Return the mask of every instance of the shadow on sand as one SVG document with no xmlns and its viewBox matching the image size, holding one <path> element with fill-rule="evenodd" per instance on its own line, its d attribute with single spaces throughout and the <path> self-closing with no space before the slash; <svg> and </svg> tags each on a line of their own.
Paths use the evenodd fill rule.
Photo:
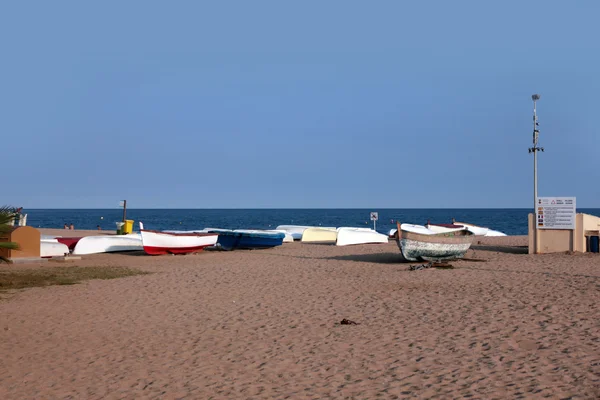
<svg viewBox="0 0 600 400">
<path fill-rule="evenodd" d="M 375 253 L 373 254 L 367 254 L 345 255 L 341 256 L 323 257 L 327 259 L 346 261 L 351 261 L 372 263 L 387 264 L 411 263 L 408 261 L 399 253 Z"/>
<path fill-rule="evenodd" d="M 480 245 L 471 245 L 470 249 L 475 250 L 488 251 L 504 253 L 513 254 L 528 254 L 528 246 L 502 246 Z"/>
</svg>

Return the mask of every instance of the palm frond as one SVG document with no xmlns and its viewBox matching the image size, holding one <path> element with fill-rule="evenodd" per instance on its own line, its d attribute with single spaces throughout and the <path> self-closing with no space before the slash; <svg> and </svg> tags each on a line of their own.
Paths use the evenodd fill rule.
<svg viewBox="0 0 600 400">
<path fill-rule="evenodd" d="M 6 206 L 2 206 L 0 209 L 0 235 L 8 233 L 14 228 L 7 224 L 14 220 L 17 215 L 16 208 Z M 19 248 L 18 243 L 6 242 L 0 242 L 0 249 L 8 249 L 15 250 Z M 4 262 L 8 263 L 10 261 L 4 257 L 0 256 L 0 262 Z"/>
<path fill-rule="evenodd" d="M 1 207 L 0 208 L 0 226 L 5 225 L 6 225 L 13 220 L 14 220 L 17 215 L 16 208 L 13 207 L 3 206 Z"/>
</svg>

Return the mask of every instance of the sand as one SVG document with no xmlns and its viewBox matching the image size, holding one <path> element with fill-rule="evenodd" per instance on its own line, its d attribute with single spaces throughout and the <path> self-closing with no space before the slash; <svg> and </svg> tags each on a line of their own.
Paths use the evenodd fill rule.
<svg viewBox="0 0 600 400">
<path fill-rule="evenodd" d="M 154 274 L 104 281 L 88 281 L 78 285 L 28 289 L 4 296 L 0 303 L 0 399 L 108 399 L 361 398 L 468 398 L 491 399 L 518 398 L 600 398 L 600 256 L 596 254 L 526 255 L 526 237 L 483 238 L 466 256 L 487 261 L 454 261 L 455 270 L 407 270 L 412 263 L 402 262 L 396 243 L 340 247 L 291 242 L 275 249 L 225 252 L 207 251 L 196 255 L 151 257 L 135 253 L 86 256 L 73 266 L 111 265 L 141 268 Z M 339 325 L 344 317 L 359 325 Z"/>
</svg>

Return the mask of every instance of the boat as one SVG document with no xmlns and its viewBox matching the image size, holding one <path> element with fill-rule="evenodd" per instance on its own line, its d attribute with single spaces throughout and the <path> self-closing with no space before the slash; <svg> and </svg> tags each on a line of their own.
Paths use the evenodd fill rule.
<svg viewBox="0 0 600 400">
<path fill-rule="evenodd" d="M 438 233 L 444 233 L 458 231 L 462 230 L 466 230 L 466 227 L 463 226 L 458 224 L 433 224 L 428 221 L 425 227 L 428 229 Z"/>
<path fill-rule="evenodd" d="M 274 229 L 276 230 L 264 230 L 267 232 L 275 232 L 284 233 L 284 237 L 283 242 L 285 243 L 290 242 L 294 242 L 294 239 L 292 234 L 284 230 L 280 230 Z"/>
<path fill-rule="evenodd" d="M 177 254 L 184 254 L 198 252 L 209 246 L 215 245 L 219 236 L 217 233 L 202 233 L 198 232 L 184 233 L 173 233 L 150 230 L 145 230 L 142 222 L 139 223 L 142 243 L 144 251 L 150 255 Z"/>
<path fill-rule="evenodd" d="M 75 246 L 72 252 L 73 255 L 82 255 L 104 253 L 111 252 L 134 251 L 139 251 L 143 250 L 142 238 L 140 233 L 131 233 L 133 234 L 121 235 L 106 235 L 86 236 L 79 240 Z"/>
<path fill-rule="evenodd" d="M 413 261 L 439 261 L 462 258 L 470 247 L 475 237 L 472 232 L 464 229 L 447 232 L 429 234 L 425 233 L 416 233 L 402 228 L 403 224 L 397 223 L 398 231 L 396 237 L 397 244 L 402 254 L 406 260 Z"/>
<path fill-rule="evenodd" d="M 452 218 L 453 223 L 457 225 L 463 225 L 467 229 L 474 233 L 477 236 L 508 236 L 504 233 L 499 231 L 493 230 L 489 228 L 467 223 L 461 222 L 457 222 Z"/>
<path fill-rule="evenodd" d="M 337 229 L 336 246 L 342 246 L 360 244 L 389 243 L 387 235 L 382 234 L 372 229 L 368 228 L 341 227 Z"/>
<path fill-rule="evenodd" d="M 224 250 L 245 249 L 261 249 L 274 247 L 282 245 L 285 236 L 285 232 L 277 232 L 261 230 L 257 230 L 239 229 L 235 230 L 215 228 L 209 231 L 209 232 L 218 234 L 217 247 Z"/>
<path fill-rule="evenodd" d="M 67 245 L 60 243 L 55 239 L 42 239 L 40 242 L 40 257 L 45 258 L 55 257 L 60 256 L 64 256 L 69 255 L 70 251 Z"/>
<path fill-rule="evenodd" d="M 476 225 L 463 222 L 456 222 L 453 217 L 452 222 L 453 223 L 451 224 L 464 226 L 467 230 L 471 231 L 475 236 L 486 236 L 490 229 L 486 227 L 483 227 Z"/>
<path fill-rule="evenodd" d="M 323 227 L 311 226 L 291 225 L 280 225 L 275 228 L 275 230 L 282 230 L 287 232 L 293 236 L 294 240 L 301 240 L 304 230 L 311 228 L 337 229 L 334 227 Z"/>
<path fill-rule="evenodd" d="M 493 237 L 504 236 L 508 236 L 504 233 L 499 231 L 493 230 L 490 229 L 485 235 L 487 237 Z"/>
<path fill-rule="evenodd" d="M 388 232 L 388 238 L 395 238 L 395 237 L 397 230 L 395 227 L 394 229 L 390 229 Z"/>
<path fill-rule="evenodd" d="M 275 228 L 275 230 L 283 230 L 291 234 L 294 240 L 301 240 L 302 236 L 303 233 L 305 229 L 310 228 L 310 226 L 290 225 L 280 225 Z"/>
<path fill-rule="evenodd" d="M 337 239 L 337 229 L 333 228 L 315 228 L 313 227 L 305 229 L 302 235 L 301 241 L 308 243 L 335 243 Z"/>
</svg>

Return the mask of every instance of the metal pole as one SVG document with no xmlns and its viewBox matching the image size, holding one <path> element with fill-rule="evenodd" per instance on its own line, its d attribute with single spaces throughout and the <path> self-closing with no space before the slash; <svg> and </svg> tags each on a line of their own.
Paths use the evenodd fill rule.
<svg viewBox="0 0 600 400">
<path fill-rule="evenodd" d="M 537 206 L 537 155 L 538 133 L 536 123 L 537 122 L 536 107 L 536 99 L 534 96 L 533 105 L 534 103 L 533 114 L 534 112 L 533 119 L 533 141 L 534 163 L 534 213 L 536 216 Z M 536 228 L 537 226 L 537 220 L 536 222 Z"/>
<path fill-rule="evenodd" d="M 126 200 L 124 200 L 123 207 L 123 222 L 127 221 L 126 220 Z"/>
</svg>

